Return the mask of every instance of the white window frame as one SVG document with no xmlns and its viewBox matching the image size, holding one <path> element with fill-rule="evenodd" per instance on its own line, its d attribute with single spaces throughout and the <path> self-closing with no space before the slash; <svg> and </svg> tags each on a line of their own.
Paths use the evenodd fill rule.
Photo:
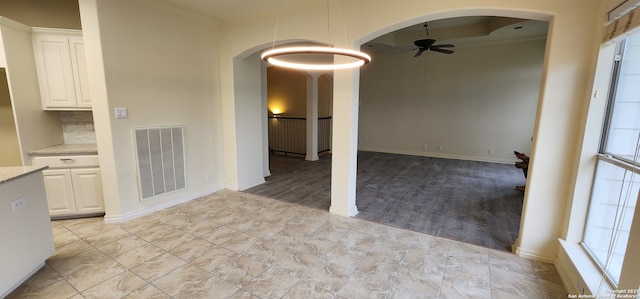
<svg viewBox="0 0 640 299">
<path fill-rule="evenodd" d="M 611 132 L 610 127 L 614 111 L 614 105 L 617 94 L 617 85 L 621 75 L 621 71 L 623 67 L 621 58 L 625 48 L 625 41 L 620 41 L 618 46 L 614 70 L 611 76 L 611 88 L 608 96 L 606 112 L 601 138 L 600 147 L 596 156 L 597 164 L 606 163 L 612 166 L 630 173 L 632 177 L 636 175 L 640 175 L 640 166 L 637 160 L 631 160 L 625 157 L 606 152 L 607 143 Z M 610 261 L 613 249 L 618 241 L 615 237 L 621 228 L 619 223 L 626 220 L 616 219 L 612 231 L 612 236 L 609 242 L 609 251 L 604 261 L 589 246 L 586 242 L 581 242 L 582 246 L 599 268 L 603 275 L 613 287 L 617 287 L 621 273 L 614 273 L 610 271 Z M 616 215 L 624 215 L 626 207 L 624 207 L 625 203 L 618 200 Z M 596 171 L 593 176 L 592 190 L 589 201 L 591 206 L 594 194 L 594 189 L 596 185 Z M 583 241 L 588 238 L 589 221 L 587 219 L 583 233 Z M 627 183 L 623 180 L 621 189 Z M 632 185 L 633 181 L 628 183 Z M 631 221 L 630 218 L 625 221 Z M 638 195 L 635 194 L 637 200 Z M 629 254 L 627 250 L 625 254 Z"/>
</svg>

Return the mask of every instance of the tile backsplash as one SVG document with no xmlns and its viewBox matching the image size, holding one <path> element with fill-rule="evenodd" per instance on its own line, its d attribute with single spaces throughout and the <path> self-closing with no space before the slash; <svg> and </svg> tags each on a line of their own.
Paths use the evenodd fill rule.
<svg viewBox="0 0 640 299">
<path fill-rule="evenodd" d="M 91 111 L 61 111 L 60 114 L 65 144 L 73 144 L 96 143 L 96 136 L 94 128 L 93 116 Z"/>
</svg>

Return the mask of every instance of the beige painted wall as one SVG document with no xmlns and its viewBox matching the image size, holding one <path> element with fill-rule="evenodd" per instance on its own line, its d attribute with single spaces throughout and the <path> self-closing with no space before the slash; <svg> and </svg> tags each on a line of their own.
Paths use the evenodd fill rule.
<svg viewBox="0 0 640 299">
<path fill-rule="evenodd" d="M 267 104 L 270 114 L 275 113 L 280 114 L 284 117 L 306 117 L 306 99 L 307 95 L 306 86 L 307 75 L 301 72 L 275 67 L 269 67 L 267 70 Z"/>
<path fill-rule="evenodd" d="M 30 26 L 35 27 L 74 29 L 82 29 L 81 25 L 78 4 L 78 0 L 57 0 L 53 1 L 49 0 L 0 0 L 0 16 L 6 17 Z"/>
<path fill-rule="evenodd" d="M 217 44 L 216 24 L 193 14 L 152 2 L 123 0 L 105 1 L 81 0 L 80 4 L 92 95 L 94 120 L 103 180 L 107 221 L 116 221 L 133 217 L 137 213 L 173 202 L 187 200 L 223 188 L 222 173 L 222 146 L 220 141 L 222 129 L 220 121 Z M 187 189 L 140 202 L 132 129 L 140 127 L 152 127 L 178 125 L 184 126 L 184 133 L 187 179 Z M 115 107 L 124 107 L 128 109 L 128 119 L 115 119 L 113 111 Z"/>
<path fill-rule="evenodd" d="M 306 118 L 307 88 L 307 79 L 311 77 L 307 73 L 275 67 L 269 67 L 267 70 L 267 104 L 270 116 L 274 110 L 279 111 L 282 116 L 289 117 Z M 327 117 L 331 115 L 331 94 L 332 96 L 331 82 L 332 76 L 325 74 L 318 77 L 318 117 Z"/>
<path fill-rule="evenodd" d="M 318 79 L 318 117 L 329 117 L 332 115 L 333 93 L 333 77 L 328 74 L 322 74 Z"/>
<path fill-rule="evenodd" d="M 5 69 L 0 69 L 0 150 L 2 153 L 0 156 L 0 167 L 7 166 L 20 166 L 22 165 L 18 139 L 10 96 L 8 86 Z"/>
<path fill-rule="evenodd" d="M 428 52 L 417 58 L 412 57 L 414 52 L 374 56 L 374 61 L 361 70 L 360 98 L 359 148 L 363 150 L 508 163 L 515 161 L 513 150 L 530 153 L 545 49 L 545 38 L 535 40 L 457 45 L 455 54 L 449 55 Z"/>
</svg>

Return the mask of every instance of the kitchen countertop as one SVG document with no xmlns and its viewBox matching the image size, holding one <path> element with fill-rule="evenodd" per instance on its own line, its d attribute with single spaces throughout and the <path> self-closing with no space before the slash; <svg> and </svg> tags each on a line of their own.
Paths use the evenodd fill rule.
<svg viewBox="0 0 640 299">
<path fill-rule="evenodd" d="M 0 167 L 0 185 L 20 178 L 28 175 L 32 173 L 40 171 L 48 168 L 48 166 L 17 166 L 13 167 Z"/>
<path fill-rule="evenodd" d="M 97 146 L 94 142 L 93 144 L 63 144 L 45 148 L 36 150 L 28 151 L 27 154 L 34 156 L 59 155 L 98 155 Z"/>
</svg>

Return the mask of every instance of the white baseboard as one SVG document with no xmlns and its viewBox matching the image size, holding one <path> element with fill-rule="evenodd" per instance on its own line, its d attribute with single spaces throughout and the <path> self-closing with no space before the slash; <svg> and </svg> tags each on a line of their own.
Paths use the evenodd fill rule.
<svg viewBox="0 0 640 299">
<path fill-rule="evenodd" d="M 226 185 L 226 189 L 233 191 L 241 191 L 260 185 L 266 182 L 266 180 L 262 177 L 256 181 L 248 184 L 244 184 L 243 186 L 239 186 L 235 184 L 231 184 L 227 183 Z M 269 173 L 269 177 L 271 175 L 270 171 Z"/>
<path fill-rule="evenodd" d="M 341 216 L 348 217 L 352 217 L 356 216 L 359 212 L 356 207 L 354 209 L 349 211 L 345 210 L 337 209 L 333 207 L 335 206 L 331 206 L 329 210 L 330 213 Z"/>
<path fill-rule="evenodd" d="M 163 202 L 156 205 L 139 210 L 131 212 L 118 215 L 105 214 L 104 219 L 104 223 L 120 223 L 134 219 L 158 211 L 180 204 L 193 200 L 197 198 L 223 190 L 223 188 L 215 188 L 213 189 L 208 189 L 195 194 L 191 194 L 186 196 Z"/>
<path fill-rule="evenodd" d="M 551 256 L 537 251 L 529 250 L 520 246 L 518 246 L 515 251 L 516 255 L 527 259 L 548 263 L 554 263 L 556 259 L 555 256 Z"/>
<path fill-rule="evenodd" d="M 247 184 L 238 189 L 238 191 L 242 191 L 248 189 L 262 184 L 266 182 L 267 181 L 263 178 L 262 178 L 257 181 Z"/>
</svg>

